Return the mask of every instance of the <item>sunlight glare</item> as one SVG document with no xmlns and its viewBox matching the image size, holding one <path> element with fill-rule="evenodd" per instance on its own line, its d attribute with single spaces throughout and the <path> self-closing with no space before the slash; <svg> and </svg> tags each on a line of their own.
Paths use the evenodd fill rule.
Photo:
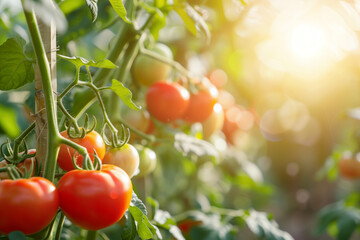
<svg viewBox="0 0 360 240">
<path fill-rule="evenodd" d="M 291 50 L 296 57 L 308 59 L 319 57 L 319 56 L 324 48 L 325 42 L 325 35 L 321 28 L 315 25 L 307 23 L 302 23 L 293 28 L 291 35 L 291 40 L 290 42 Z"/>
</svg>

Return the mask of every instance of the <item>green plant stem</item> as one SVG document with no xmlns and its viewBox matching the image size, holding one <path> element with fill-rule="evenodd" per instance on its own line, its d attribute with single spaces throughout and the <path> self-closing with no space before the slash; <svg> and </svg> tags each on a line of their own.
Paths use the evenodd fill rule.
<svg viewBox="0 0 360 240">
<path fill-rule="evenodd" d="M 154 135 L 150 135 L 143 132 L 133 127 L 122 120 L 120 119 L 121 122 L 125 127 L 130 129 L 130 131 L 131 131 L 138 135 L 144 139 L 149 140 L 147 141 L 153 142 L 157 141 L 157 139 Z"/>
<path fill-rule="evenodd" d="M 47 125 L 48 129 L 47 142 L 47 153 L 45 161 L 44 170 L 44 177 L 53 182 L 55 174 L 56 162 L 60 144 L 60 135 L 58 130 L 56 112 L 56 107 L 55 102 L 53 96 L 53 90 L 51 82 L 51 77 L 49 64 L 47 59 L 46 52 L 43 45 L 40 33 L 36 20 L 34 12 L 30 12 L 24 9 L 24 12 L 26 20 L 30 33 L 34 49 L 36 54 L 37 62 L 40 72 L 43 89 L 45 103 L 46 109 Z M 24 0 L 22 0 L 22 4 L 24 8 Z"/>
<path fill-rule="evenodd" d="M 98 232 L 99 231 L 91 231 L 89 230 L 87 231 L 86 240 L 96 240 L 96 239 Z"/>
<path fill-rule="evenodd" d="M 61 211 L 60 216 L 58 224 L 56 231 L 55 240 L 60 240 L 62 229 L 64 223 L 65 217 L 65 216 Z"/>
<path fill-rule="evenodd" d="M 18 152 L 19 151 L 19 147 L 21 143 L 24 139 L 35 127 L 35 122 L 33 122 L 33 123 L 14 140 L 14 157 L 16 160 Z"/>
<path fill-rule="evenodd" d="M 139 45 L 139 41 L 135 40 L 137 41 L 134 41 L 130 42 L 127 48 L 120 67 L 120 73 L 118 79 L 118 81 L 123 82 L 121 83 L 125 84 L 130 74 L 131 68 L 135 59 L 138 54 L 140 46 Z"/>
</svg>

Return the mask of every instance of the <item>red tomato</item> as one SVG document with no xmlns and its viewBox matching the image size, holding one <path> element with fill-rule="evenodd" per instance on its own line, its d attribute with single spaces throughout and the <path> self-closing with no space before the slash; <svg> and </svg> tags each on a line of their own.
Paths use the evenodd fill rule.
<svg viewBox="0 0 360 240">
<path fill-rule="evenodd" d="M 111 164 L 117 166 L 121 168 L 128 174 L 130 178 L 135 174 L 139 167 L 139 155 L 135 147 L 129 144 L 126 144 L 120 148 L 114 148 L 107 152 L 104 157 L 103 162 L 105 164 Z"/>
<path fill-rule="evenodd" d="M 56 214 L 59 204 L 59 199 L 58 192 L 53 183 L 42 177 L 35 177 L 28 179 L 6 180 L 0 181 L 0 211 L 1 215 L 0 220 L 0 234 L 8 234 L 13 231 L 20 231 L 27 235 L 39 232 L 47 226 L 52 220 Z"/>
<path fill-rule="evenodd" d="M 105 154 L 106 148 L 105 144 L 100 134 L 95 131 L 89 132 L 91 133 L 86 134 L 84 138 L 75 138 L 73 139 L 69 137 L 66 131 L 61 132 L 61 134 L 64 137 L 86 148 L 89 154 L 92 161 L 93 161 L 94 157 L 93 155 L 95 150 L 99 158 L 102 160 Z M 59 167 L 65 171 L 69 171 L 75 169 L 72 162 L 72 158 L 74 154 L 77 164 L 80 168 L 82 166 L 83 156 L 81 155 L 72 148 L 64 144 L 60 145 L 60 149 L 57 160 Z"/>
<path fill-rule="evenodd" d="M 33 169 L 32 176 L 34 176 L 36 164 L 36 160 L 34 156 L 33 158 L 29 158 L 18 164 L 17 165 L 17 166 L 21 172 L 21 173 L 25 174 L 25 170 L 30 171 L 32 163 L 33 165 Z M 0 172 L 0 180 L 3 179 L 8 179 L 11 177 L 9 177 L 7 172 Z M 5 160 L 1 160 L 3 161 L 0 161 L 0 168 L 9 165 L 10 163 Z M 27 154 L 31 154 L 36 153 L 36 149 L 29 149 Z M 21 152 L 20 154 L 22 154 Z"/>
<path fill-rule="evenodd" d="M 189 92 L 183 87 L 177 83 L 157 82 L 148 88 L 146 95 L 146 101 L 147 107 L 150 113 L 158 120 L 165 123 L 171 122 L 177 119 L 181 118 L 188 106 L 189 102 Z"/>
<path fill-rule="evenodd" d="M 221 105 L 218 103 L 216 103 L 213 108 L 213 111 L 209 117 L 202 123 L 203 131 L 203 138 L 206 139 L 207 139 L 213 134 L 217 131 L 222 129 L 224 122 L 224 112 Z"/>
<path fill-rule="evenodd" d="M 203 122 L 210 116 L 213 111 L 213 107 L 217 100 L 218 96 L 218 92 L 215 86 L 211 84 L 208 80 L 204 80 L 200 85 L 199 91 L 195 94 L 191 94 L 190 99 L 189 105 L 184 114 L 183 118 L 187 123 Z"/>
<path fill-rule="evenodd" d="M 60 200 L 60 207 L 66 217 L 76 225 L 87 230 L 98 230 L 109 226 L 119 221 L 129 207 L 132 195 L 132 184 L 128 175 L 121 168 L 111 165 L 104 164 L 101 171 L 95 170 L 88 171 L 84 170 L 74 170 L 67 173 L 59 180 L 58 189 Z"/>
<path fill-rule="evenodd" d="M 360 159 L 356 157 L 348 156 L 350 157 L 344 156 L 339 161 L 339 171 L 342 176 L 349 179 L 355 179 L 360 178 Z"/>
</svg>

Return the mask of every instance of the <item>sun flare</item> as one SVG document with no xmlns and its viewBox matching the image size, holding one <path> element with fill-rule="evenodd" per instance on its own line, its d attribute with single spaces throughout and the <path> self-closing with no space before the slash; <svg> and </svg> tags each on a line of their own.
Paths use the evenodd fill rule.
<svg viewBox="0 0 360 240">
<path fill-rule="evenodd" d="M 326 40 L 325 35 L 322 29 L 318 26 L 313 24 L 307 23 L 301 23 L 293 28 L 291 33 L 290 46 L 291 51 L 294 56 L 301 59 L 306 59 L 308 60 L 318 58 L 321 54 L 324 49 L 324 45 L 326 44 Z"/>
</svg>

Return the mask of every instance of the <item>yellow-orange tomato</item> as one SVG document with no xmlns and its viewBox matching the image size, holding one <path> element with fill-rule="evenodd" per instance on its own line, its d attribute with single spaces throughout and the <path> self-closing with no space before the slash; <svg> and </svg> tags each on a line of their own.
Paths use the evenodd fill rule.
<svg viewBox="0 0 360 240">
<path fill-rule="evenodd" d="M 121 168 L 127 173 L 130 178 L 134 176 L 137 171 L 139 167 L 139 161 L 140 163 L 139 155 L 135 147 L 130 144 L 126 144 L 120 148 L 114 148 L 107 152 L 106 153 L 104 158 L 103 161 L 104 164 L 111 164 Z"/>
<path fill-rule="evenodd" d="M 222 129 L 224 122 L 224 112 L 221 105 L 218 103 L 216 103 L 213 108 L 213 111 L 209 117 L 202 123 L 203 131 L 203 138 L 206 139 L 207 139 L 217 131 Z"/>
</svg>

